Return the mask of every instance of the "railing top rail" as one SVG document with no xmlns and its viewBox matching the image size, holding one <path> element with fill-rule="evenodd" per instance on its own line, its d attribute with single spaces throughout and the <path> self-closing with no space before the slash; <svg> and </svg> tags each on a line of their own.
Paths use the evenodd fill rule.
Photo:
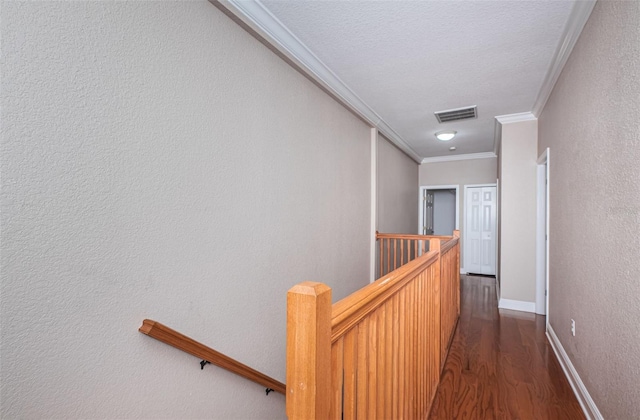
<svg viewBox="0 0 640 420">
<path fill-rule="evenodd" d="M 194 340 L 158 322 L 146 318 L 138 331 L 172 346 L 185 352 L 230 371 L 238 375 L 262 385 L 267 388 L 267 395 L 271 389 L 286 396 L 286 385 L 264 374 Z"/>
<path fill-rule="evenodd" d="M 406 234 L 382 233 L 376 232 L 376 239 L 401 239 L 424 240 L 437 239 L 448 240 L 454 238 L 454 236 L 438 235 L 428 235 Z"/>
<path fill-rule="evenodd" d="M 451 237 L 453 238 L 443 243 L 441 243 L 441 253 L 444 253 L 455 246 L 459 241 L 459 237 Z"/>
<path fill-rule="evenodd" d="M 332 342 L 336 341 L 364 317 L 374 310 L 408 282 L 418 273 L 438 260 L 439 255 L 438 251 L 430 251 L 386 275 L 332 305 Z"/>
</svg>

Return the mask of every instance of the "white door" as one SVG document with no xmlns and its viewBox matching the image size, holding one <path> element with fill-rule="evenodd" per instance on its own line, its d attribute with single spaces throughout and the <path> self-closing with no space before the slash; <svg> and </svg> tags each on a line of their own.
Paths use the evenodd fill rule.
<svg viewBox="0 0 640 420">
<path fill-rule="evenodd" d="M 465 270 L 469 273 L 496 275 L 496 186 L 489 187 L 470 187 L 466 189 L 465 206 L 466 213 L 465 228 Z"/>
<path fill-rule="evenodd" d="M 440 190 L 431 190 L 434 196 L 433 203 L 433 234 L 436 235 L 451 236 L 456 227 L 456 190 L 452 189 L 444 189 Z"/>
</svg>

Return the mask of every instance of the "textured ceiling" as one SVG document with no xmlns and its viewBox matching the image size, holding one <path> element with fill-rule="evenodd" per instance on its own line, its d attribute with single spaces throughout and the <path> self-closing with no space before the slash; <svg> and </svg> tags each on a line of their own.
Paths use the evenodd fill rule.
<svg viewBox="0 0 640 420">
<path fill-rule="evenodd" d="M 281 1 L 263 0 L 262 4 L 368 105 L 422 157 L 489 152 L 494 150 L 494 116 L 531 111 L 573 8 L 574 1 Z M 478 119 L 439 124 L 433 113 L 439 110 L 478 105 Z M 441 142 L 435 139 L 434 132 L 447 129 L 457 130 L 458 134 L 451 142 Z M 451 146 L 458 148 L 455 152 L 448 151 Z"/>
</svg>

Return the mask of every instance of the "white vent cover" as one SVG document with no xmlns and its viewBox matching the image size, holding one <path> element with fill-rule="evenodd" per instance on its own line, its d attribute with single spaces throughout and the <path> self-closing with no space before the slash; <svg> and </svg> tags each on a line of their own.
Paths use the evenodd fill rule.
<svg viewBox="0 0 640 420">
<path fill-rule="evenodd" d="M 448 110 L 435 112 L 436 117 L 440 123 L 448 122 L 466 119 L 477 118 L 477 106 L 472 106 L 468 107 L 460 108 Z"/>
</svg>

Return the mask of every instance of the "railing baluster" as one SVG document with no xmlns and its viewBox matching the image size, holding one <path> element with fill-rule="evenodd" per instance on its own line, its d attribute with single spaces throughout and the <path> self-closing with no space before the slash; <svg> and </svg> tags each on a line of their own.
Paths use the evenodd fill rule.
<svg viewBox="0 0 640 420">
<path fill-rule="evenodd" d="M 404 321 L 399 323 L 398 344 L 398 397 L 397 401 L 398 409 L 398 414 L 396 418 L 404 418 L 406 397 L 405 399 L 405 385 L 407 369 L 405 363 L 405 344 L 406 336 L 405 332 L 406 320 L 405 304 L 406 298 L 406 287 L 400 290 L 398 298 L 398 319 Z"/>
<path fill-rule="evenodd" d="M 357 378 L 358 360 L 358 336 L 359 326 L 355 326 L 352 330 L 347 333 L 344 338 L 344 400 L 343 404 L 344 408 L 344 420 L 356 419 Z"/>
<path fill-rule="evenodd" d="M 371 417 L 375 417 L 376 413 L 377 392 L 376 394 L 377 386 L 377 325 L 375 316 L 371 316 L 368 325 L 368 370 L 368 393 L 367 411 Z"/>
<path fill-rule="evenodd" d="M 343 410 L 343 384 L 344 375 L 344 338 L 342 337 L 331 346 L 331 400 L 330 419 L 341 419 Z"/>
<path fill-rule="evenodd" d="M 379 239 L 379 246 L 380 244 L 379 254 L 378 258 L 380 263 L 380 269 L 378 274 L 378 278 L 383 276 L 385 274 L 383 270 L 383 264 L 384 258 L 383 247 L 384 239 Z"/>
<path fill-rule="evenodd" d="M 395 419 L 399 418 L 398 412 L 399 404 L 398 394 L 399 378 L 398 360 L 399 356 L 399 325 L 400 321 L 399 314 L 399 293 L 396 293 L 392 300 L 392 338 L 391 342 L 392 348 L 391 350 L 392 354 L 392 364 L 391 368 L 392 376 L 391 390 L 392 388 L 391 401 L 392 409 L 390 417 Z"/>
<path fill-rule="evenodd" d="M 391 271 L 390 266 L 390 243 L 391 239 L 388 239 L 387 242 L 386 257 L 387 255 L 387 263 L 386 268 L 387 266 L 387 271 L 384 273 L 387 274 Z"/>
<path fill-rule="evenodd" d="M 357 407 L 357 418 L 362 419 L 368 419 L 368 392 L 369 388 L 368 383 L 368 366 L 369 354 L 368 350 L 369 334 L 368 319 L 364 318 L 358 326 L 357 345 L 358 356 L 357 369 L 357 393 L 356 397 Z"/>
<path fill-rule="evenodd" d="M 385 311 L 385 341 L 384 339 L 385 355 L 384 363 L 385 369 L 385 388 L 384 397 L 385 403 L 384 418 L 391 419 L 393 410 L 392 409 L 393 400 L 392 396 L 393 374 L 393 323 L 393 299 L 388 299 L 384 305 Z"/>
<path fill-rule="evenodd" d="M 423 273 L 420 273 L 417 280 L 417 310 L 418 314 L 417 321 L 417 346 L 416 350 L 417 354 L 417 393 L 418 397 L 417 401 L 417 410 L 419 419 L 423 417 L 423 402 L 426 397 L 424 387 L 424 357 L 425 347 L 423 330 L 424 328 L 424 312 L 426 308 L 424 297 L 424 277 Z"/>
<path fill-rule="evenodd" d="M 385 306 L 381 305 L 376 312 L 377 332 L 377 337 L 378 339 L 376 345 L 377 358 L 376 377 L 377 384 L 376 391 L 376 418 L 381 419 L 386 418 L 384 417 L 385 399 L 385 386 L 387 381 L 385 367 L 386 350 L 385 343 L 386 334 L 385 327 Z"/>
<path fill-rule="evenodd" d="M 398 240 L 394 238 L 393 243 L 393 264 L 394 270 L 397 269 L 397 251 L 396 253 L 397 248 L 397 244 Z"/>
</svg>

